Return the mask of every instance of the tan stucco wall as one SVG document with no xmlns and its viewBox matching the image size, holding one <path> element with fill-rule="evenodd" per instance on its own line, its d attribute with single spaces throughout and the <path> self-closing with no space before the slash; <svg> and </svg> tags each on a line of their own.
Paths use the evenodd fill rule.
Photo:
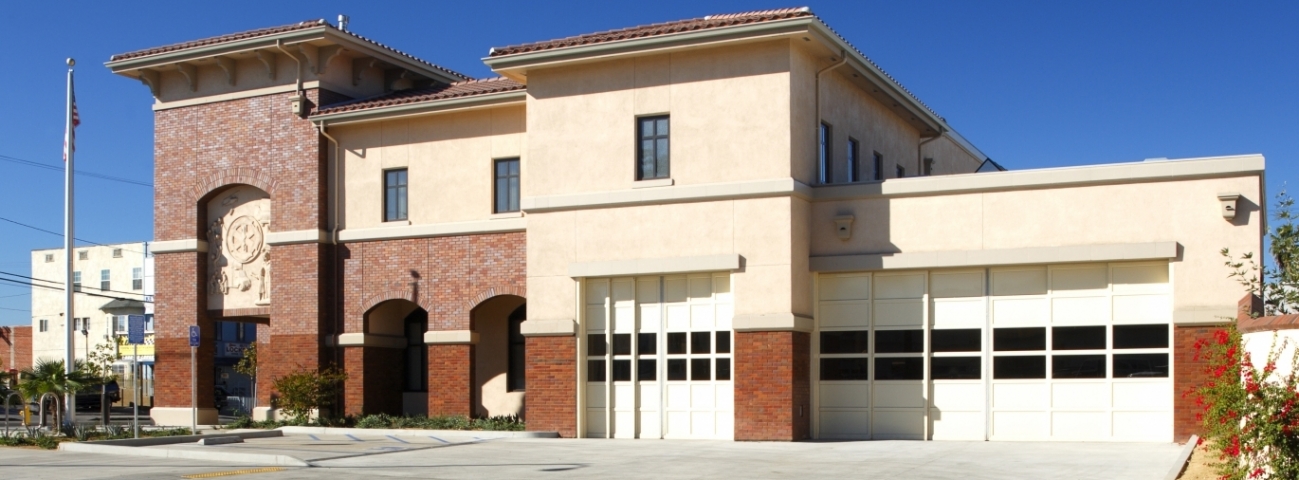
<svg viewBox="0 0 1299 480">
<path fill-rule="evenodd" d="M 39 359 L 60 360 L 64 358 L 64 293 L 61 287 L 65 277 L 63 249 L 46 249 L 32 251 L 31 276 L 38 279 L 52 281 L 57 289 L 35 288 L 31 289 L 33 362 Z M 143 242 L 106 246 L 88 246 L 74 249 L 73 260 L 74 270 L 82 272 L 82 292 L 140 300 L 142 296 L 126 293 L 104 292 L 99 290 L 101 270 L 110 269 L 110 289 L 119 292 L 145 292 L 132 289 L 132 268 L 144 268 Z M 74 297 L 74 317 L 90 317 L 90 328 L 88 336 L 75 332 L 75 359 L 86 359 L 86 339 L 92 352 L 101 344 L 111 344 L 111 322 L 112 315 L 99 309 L 113 299 L 76 293 Z M 39 332 L 39 319 L 48 319 L 48 332 Z M 113 258 L 112 250 L 122 248 L 122 258 Z M 80 251 L 88 252 L 88 260 L 78 260 Z M 53 262 L 45 262 L 45 254 L 53 254 Z"/>
<path fill-rule="evenodd" d="M 1172 261 L 1175 318 L 1189 318 L 1176 312 L 1232 312 L 1244 291 L 1228 277 L 1219 251 L 1225 247 L 1236 253 L 1260 251 L 1260 192 L 1258 176 L 1243 177 L 915 197 L 877 197 L 869 199 L 815 203 L 812 209 L 812 256 L 899 252 L 903 253 L 1176 241 L 1182 246 L 1181 258 Z M 1218 193 L 1240 192 L 1242 209 L 1234 222 L 1221 217 Z M 833 235 L 833 216 L 849 214 L 856 216 L 851 240 L 843 241 Z"/>
<path fill-rule="evenodd" d="M 343 228 L 363 228 L 383 225 L 383 170 L 408 167 L 408 204 L 409 220 L 412 225 L 482 220 L 492 217 L 493 159 L 520 157 L 524 152 L 524 109 L 521 105 L 425 116 L 331 128 L 330 133 L 337 138 L 344 151 L 343 165 L 345 192 L 341 200 Z M 526 160 L 520 165 L 526 176 L 528 169 Z M 521 193 L 529 195 L 525 182 Z"/>
<path fill-rule="evenodd" d="M 922 158 L 932 158 L 934 161 L 931 175 L 942 175 L 974 173 L 982 163 L 982 159 L 976 157 L 960 146 L 948 136 L 945 135 L 926 143 L 921 148 Z M 918 165 L 914 174 L 921 174 L 922 165 Z M 912 175 L 912 169 L 908 168 L 908 175 Z"/>
<path fill-rule="evenodd" d="M 479 403 L 476 407 L 477 414 L 482 416 L 522 415 L 524 406 L 525 392 L 512 392 L 508 390 L 509 346 L 508 318 L 512 312 L 524 303 L 524 299 L 511 296 L 502 296 L 490 300 L 474 310 L 474 330 L 480 335 L 475 351 L 475 379 L 477 383 Z"/>
<path fill-rule="evenodd" d="M 919 133 L 875 99 L 866 95 L 859 87 L 849 82 L 845 76 L 847 68 L 823 74 L 821 78 L 821 119 L 832 127 L 833 181 L 827 183 L 843 183 L 848 181 L 848 138 L 858 139 L 865 180 L 869 180 L 874 151 L 883 155 L 884 178 L 896 178 L 896 165 L 903 165 L 908 176 L 917 174 L 916 161 L 920 138 Z M 814 138 L 812 154 L 814 169 L 816 151 Z M 815 135 L 816 123 L 808 128 Z"/>
<path fill-rule="evenodd" d="M 679 185 L 789 177 L 789 137 L 788 41 L 780 40 L 732 47 L 704 49 L 565 67 L 531 70 L 528 75 L 528 151 L 523 188 L 527 195 L 550 195 L 630 189 L 635 178 L 637 115 L 671 114 L 671 178 Z"/>
</svg>

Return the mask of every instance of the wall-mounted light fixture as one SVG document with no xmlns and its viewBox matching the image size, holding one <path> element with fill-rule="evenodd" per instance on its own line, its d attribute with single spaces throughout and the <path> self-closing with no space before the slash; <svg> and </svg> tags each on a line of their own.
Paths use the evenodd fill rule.
<svg viewBox="0 0 1299 480">
<path fill-rule="evenodd" d="M 852 215 L 842 215 L 834 217 L 836 235 L 842 240 L 846 240 L 850 239 L 852 231 L 852 227 L 855 217 Z"/>
<path fill-rule="evenodd" d="M 291 111 L 295 115 L 301 116 L 303 111 L 303 96 L 299 95 L 296 95 L 290 98 Z"/>
<path fill-rule="evenodd" d="M 1221 205 L 1221 213 L 1224 219 L 1231 220 L 1235 218 L 1238 208 L 1238 201 L 1241 196 L 1237 193 L 1224 193 L 1217 195 Z"/>
</svg>

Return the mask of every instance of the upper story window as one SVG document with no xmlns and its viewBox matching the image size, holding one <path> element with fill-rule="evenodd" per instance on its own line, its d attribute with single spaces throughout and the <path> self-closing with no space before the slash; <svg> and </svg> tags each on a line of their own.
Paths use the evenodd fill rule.
<svg viewBox="0 0 1299 480">
<path fill-rule="evenodd" d="M 519 204 L 520 192 L 520 160 L 516 158 L 496 160 L 494 168 L 494 204 L 493 209 L 494 213 L 516 212 L 520 210 Z"/>
<path fill-rule="evenodd" d="M 639 143 L 638 158 L 637 180 L 646 180 L 670 178 L 669 116 L 642 117 L 638 119 L 637 135 Z"/>
<path fill-rule="evenodd" d="M 132 270 L 132 290 L 142 290 L 143 286 L 143 269 L 139 267 L 133 267 Z"/>
<path fill-rule="evenodd" d="M 926 158 L 923 160 L 922 173 L 923 176 L 928 176 L 932 175 L 934 160 L 933 158 Z"/>
<path fill-rule="evenodd" d="M 906 173 L 905 169 L 902 165 L 897 165 L 896 168 L 896 176 L 897 178 L 901 178 L 905 177 Z"/>
<path fill-rule="evenodd" d="M 110 281 L 111 277 L 111 273 L 109 269 L 101 270 L 100 290 L 106 291 L 111 289 L 110 287 L 111 283 Z"/>
<path fill-rule="evenodd" d="M 123 253 L 122 249 L 118 248 L 116 248 L 112 250 L 112 257 L 115 258 L 122 258 L 123 254 Z"/>
<path fill-rule="evenodd" d="M 38 325 L 38 331 L 41 332 L 47 332 L 48 330 L 48 319 L 40 319 Z"/>
<path fill-rule="evenodd" d="M 857 140 L 850 137 L 848 141 L 848 147 L 847 151 L 848 159 L 848 168 L 849 182 L 858 182 L 862 180 L 861 168 L 859 156 L 859 144 Z"/>
<path fill-rule="evenodd" d="M 73 291 L 81 291 L 81 283 L 82 285 L 81 272 L 79 271 L 73 271 Z"/>
<path fill-rule="evenodd" d="M 45 254 L 44 257 L 46 263 L 52 263 L 54 260 L 54 255 L 52 254 Z"/>
<path fill-rule="evenodd" d="M 818 161 L 820 178 L 819 179 L 820 183 L 825 184 L 833 183 L 832 156 L 831 148 L 832 136 L 831 126 L 823 122 L 820 126 L 818 133 Z"/>
<path fill-rule="evenodd" d="M 77 258 L 80 260 L 88 260 L 88 251 L 81 251 L 79 252 L 78 253 L 79 257 Z"/>
<path fill-rule="evenodd" d="M 883 169 L 884 159 L 882 154 L 875 152 L 873 156 L 873 180 L 880 181 L 878 180 L 883 180 Z"/>
<path fill-rule="evenodd" d="M 408 219 L 407 200 L 408 193 L 407 170 L 403 168 L 384 171 L 384 221 L 399 221 Z"/>
</svg>

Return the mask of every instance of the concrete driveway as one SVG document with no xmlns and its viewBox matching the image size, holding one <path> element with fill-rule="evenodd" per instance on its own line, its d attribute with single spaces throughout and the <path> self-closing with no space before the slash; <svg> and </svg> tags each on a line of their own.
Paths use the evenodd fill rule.
<svg viewBox="0 0 1299 480">
<path fill-rule="evenodd" d="M 174 479 L 193 474 L 226 472 L 252 479 L 360 478 L 381 477 L 460 479 L 500 478 L 627 479 L 759 478 L 1008 479 L 1162 479 L 1180 449 L 1174 444 L 937 442 L 890 441 L 817 443 L 744 443 L 709 441 L 502 439 L 440 445 L 411 445 L 380 437 L 356 439 L 356 450 L 375 452 L 363 456 L 315 461 L 315 467 L 293 467 L 270 471 L 250 471 L 258 465 L 239 464 L 239 454 L 254 449 L 300 451 L 304 457 L 330 457 L 310 451 L 339 448 L 338 442 L 295 436 L 278 439 L 254 439 L 245 444 L 217 447 L 230 455 L 230 463 L 0 448 L 0 470 L 5 478 L 85 478 Z"/>
</svg>

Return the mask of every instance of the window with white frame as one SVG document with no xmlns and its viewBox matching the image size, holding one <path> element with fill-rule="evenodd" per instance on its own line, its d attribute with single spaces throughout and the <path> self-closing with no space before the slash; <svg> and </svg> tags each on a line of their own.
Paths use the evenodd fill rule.
<svg viewBox="0 0 1299 480">
<path fill-rule="evenodd" d="M 78 259 L 81 260 L 88 260 L 88 251 L 78 251 L 79 256 Z"/>
<path fill-rule="evenodd" d="M 143 269 L 139 267 L 134 267 L 136 268 L 132 268 L 132 290 L 143 290 Z"/>
<path fill-rule="evenodd" d="M 116 248 L 112 250 L 112 257 L 115 258 L 122 258 L 123 254 L 123 250 L 120 248 Z"/>
<path fill-rule="evenodd" d="M 48 330 L 48 320 L 46 319 L 40 319 L 38 323 L 38 330 L 41 332 L 47 332 Z"/>
<path fill-rule="evenodd" d="M 145 314 L 145 331 L 149 333 L 154 331 L 154 314 Z"/>
<path fill-rule="evenodd" d="M 73 271 L 73 291 L 81 291 L 82 280 L 80 271 Z"/>
<path fill-rule="evenodd" d="M 44 254 L 44 259 L 46 263 L 52 263 L 54 260 L 54 255 L 52 254 Z"/>
<path fill-rule="evenodd" d="M 102 291 L 107 291 L 111 289 L 111 281 L 110 283 L 111 274 L 110 270 L 106 269 L 101 270 L 100 289 Z"/>
<path fill-rule="evenodd" d="M 118 334 L 126 334 L 128 331 L 128 317 L 123 315 L 112 316 L 114 323 L 114 332 Z"/>
</svg>

